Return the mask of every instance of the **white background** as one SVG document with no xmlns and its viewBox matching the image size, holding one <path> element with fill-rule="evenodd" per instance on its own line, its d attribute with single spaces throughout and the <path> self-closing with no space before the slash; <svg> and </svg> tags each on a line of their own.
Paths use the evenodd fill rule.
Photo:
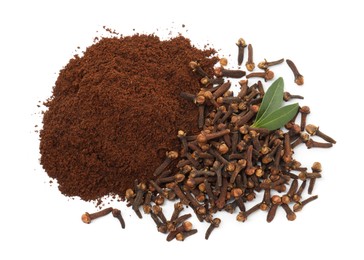
<svg viewBox="0 0 364 260">
<path fill-rule="evenodd" d="M 328 259 L 333 258 L 362 259 L 363 233 L 362 209 L 363 165 L 362 155 L 363 143 L 362 130 L 363 48 L 364 44 L 362 35 L 363 13 L 358 1 L 223 1 L 94 1 L 2 1 L 0 5 L 0 193 L 1 197 L 0 222 L 0 259 L 123 259 L 144 259 L 154 257 L 161 259 L 217 259 L 221 257 L 244 259 Z M 287 222 L 283 209 L 279 211 L 274 222 L 267 224 L 263 213 L 255 214 L 246 223 L 237 223 L 234 216 L 223 212 L 221 228 L 215 230 L 208 241 L 203 240 L 207 224 L 192 220 L 199 230 L 198 234 L 183 242 L 165 242 L 165 236 L 157 232 L 150 218 L 139 219 L 122 203 L 111 204 L 122 209 L 127 227 L 124 231 L 111 216 L 86 226 L 79 218 L 84 211 L 95 211 L 94 204 L 64 197 L 54 185 L 50 187 L 48 177 L 39 164 L 39 141 L 34 126 L 41 121 L 40 109 L 36 105 L 50 96 L 58 72 L 74 54 L 78 45 L 82 50 L 91 44 L 94 37 L 101 35 L 103 24 L 124 34 L 156 32 L 164 37 L 170 30 L 175 34 L 180 31 L 199 47 L 209 42 L 223 55 L 232 55 L 231 64 L 235 64 L 236 40 L 241 37 L 254 46 L 256 63 L 263 59 L 291 58 L 305 77 L 305 86 L 296 86 L 286 65 L 275 69 L 277 76 L 284 76 L 288 91 L 306 96 L 301 105 L 310 105 L 311 113 L 307 121 L 318 125 L 338 141 L 334 148 L 327 150 L 299 149 L 294 156 L 308 167 L 316 160 L 323 164 L 323 178 L 317 182 L 314 192 L 320 198 L 298 214 L 295 222 Z"/>
</svg>

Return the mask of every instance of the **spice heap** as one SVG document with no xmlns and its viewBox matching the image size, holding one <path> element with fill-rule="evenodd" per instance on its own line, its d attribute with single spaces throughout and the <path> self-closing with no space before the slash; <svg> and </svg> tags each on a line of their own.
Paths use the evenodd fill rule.
<svg viewBox="0 0 364 260">
<path fill-rule="evenodd" d="M 181 96 L 197 106 L 199 111 L 198 123 L 201 130 L 198 135 L 187 135 L 183 128 L 178 131 L 181 146 L 179 150 L 167 152 L 165 161 L 154 172 L 155 179 L 148 182 L 135 182 L 134 189 L 127 189 L 126 196 L 128 203 L 140 218 L 142 218 L 141 209 L 152 217 L 156 224 L 159 232 L 168 233 L 167 242 L 174 238 L 181 240 L 192 234 L 189 221 L 186 229 L 184 224 L 178 217 L 184 205 L 191 207 L 200 221 L 211 223 L 204 237 L 208 239 L 213 229 L 220 225 L 221 219 L 213 217 L 216 212 L 224 210 L 230 213 L 237 212 L 236 221 L 245 222 L 253 212 L 260 210 L 267 211 L 267 222 L 271 222 L 274 218 L 277 210 L 280 206 L 286 213 L 287 219 L 291 221 L 295 220 L 296 214 L 309 202 L 317 199 L 317 195 L 302 200 L 302 194 L 308 181 L 308 193 L 312 194 L 316 179 L 321 177 L 321 163 L 314 162 L 310 170 L 302 166 L 300 162 L 293 158 L 294 148 L 300 145 L 306 145 L 308 149 L 315 147 L 330 148 L 336 141 L 319 131 L 318 127 L 310 124 L 306 126 L 306 119 L 310 111 L 309 107 L 292 104 L 282 107 L 283 100 L 288 101 L 294 98 L 304 98 L 283 91 L 283 79 L 279 78 L 265 91 L 261 80 L 251 85 L 244 79 L 239 81 L 240 90 L 236 97 L 230 89 L 230 81 L 224 82 L 225 77 L 241 78 L 246 75 L 244 70 L 229 70 L 223 67 L 227 65 L 226 59 L 220 59 L 220 66 L 215 69 L 216 78 L 204 77 L 203 69 L 195 62 L 190 62 L 190 67 L 198 74 L 205 85 L 197 94 L 182 92 Z M 265 70 L 261 72 L 252 72 L 245 78 L 261 77 L 266 81 L 271 80 L 275 75 L 268 67 L 282 63 L 284 59 L 274 62 L 261 62 L 258 67 Z M 164 215 L 161 206 L 166 199 L 173 201 L 177 198 L 181 202 L 175 203 L 175 211 L 168 220 Z M 286 61 L 294 73 L 295 81 L 298 85 L 303 85 L 303 78 L 291 60 Z M 263 200 L 247 210 L 244 203 L 255 200 L 256 196 L 260 192 L 264 193 Z M 255 66 L 252 60 L 252 46 L 248 45 L 249 55 L 246 65 L 248 70 L 253 70 Z M 311 139 L 315 134 L 327 142 L 318 142 Z M 241 41 L 239 41 L 239 64 L 242 60 Z M 179 217 L 186 221 L 190 214 Z M 300 122 L 296 124 L 296 117 L 300 114 Z M 279 129 L 285 125 L 286 131 Z"/>
<path fill-rule="evenodd" d="M 182 240 L 198 232 L 189 221 L 191 214 L 180 214 L 186 206 L 191 207 L 200 221 L 210 223 L 205 234 L 206 240 L 222 221 L 213 214 L 223 210 L 236 214 L 237 221 L 244 222 L 257 210 L 267 211 L 267 222 L 273 221 L 277 210 L 282 207 L 289 221 L 296 219 L 296 213 L 308 203 L 317 199 L 317 195 L 302 199 L 303 191 L 308 185 L 308 194 L 312 194 L 316 180 L 321 177 L 321 164 L 315 161 L 309 170 L 293 157 L 295 147 L 305 144 L 308 149 L 316 147 L 328 148 L 335 144 L 335 140 L 321 132 L 317 126 L 305 123 L 311 108 L 294 103 L 281 107 L 284 101 L 304 98 L 284 91 L 283 78 L 277 78 L 266 91 L 261 80 L 249 85 L 252 78 L 262 78 L 265 82 L 275 78 L 271 67 L 283 63 L 284 59 L 260 62 L 257 66 L 261 71 L 256 72 L 253 57 L 253 46 L 242 39 L 238 40 L 238 65 L 242 66 L 246 47 L 249 55 L 245 64 L 248 74 L 242 69 L 231 70 L 227 68 L 227 60 L 223 58 L 219 61 L 220 66 L 214 67 L 217 60 L 214 49 L 200 50 L 191 46 L 189 40 L 181 36 L 164 42 L 154 35 L 135 35 L 128 37 L 104 38 L 87 49 L 82 57 L 75 56 L 61 72 L 53 90 L 53 96 L 45 103 L 48 108 L 44 115 L 44 125 L 40 135 L 41 162 L 50 177 L 57 179 L 61 192 L 68 196 L 78 196 L 85 200 L 96 200 L 105 195 L 117 194 L 125 198 L 139 218 L 143 217 L 142 211 L 153 219 L 159 232 L 167 234 L 167 241 Z M 110 214 L 120 221 L 121 227 L 126 228 L 120 209 L 107 208 L 99 212 L 82 214 L 82 220 L 88 224 L 94 219 Z M 296 85 L 304 85 L 304 79 L 293 62 L 286 58 L 286 63 L 292 71 Z M 175 201 L 173 214 L 167 218 L 164 214 L 162 206 L 166 200 Z M 240 91 L 234 96 L 229 78 L 239 79 Z M 245 204 L 255 200 L 258 193 L 264 194 L 263 199 L 247 210 Z M 313 141 L 312 136 L 323 138 L 325 142 Z M 297 115 L 301 122 L 296 123 Z"/>
<path fill-rule="evenodd" d="M 153 177 L 153 171 L 162 162 L 166 149 L 177 149 L 179 143 L 175 133 L 181 128 L 193 134 L 198 131 L 196 119 L 199 112 L 194 105 L 179 96 L 182 91 L 195 92 L 202 86 L 188 66 L 190 61 L 196 59 L 208 76 L 213 74 L 213 65 L 218 61 L 212 55 L 216 52 L 212 49 L 201 50 L 192 46 L 189 40 L 181 36 L 164 41 L 153 35 L 136 35 L 128 37 L 104 38 L 86 49 L 82 57 L 75 56 L 60 73 L 53 89 L 53 95 L 45 104 L 48 108 L 43 117 L 43 129 L 40 134 L 41 163 L 48 175 L 58 181 L 60 191 L 67 196 L 78 196 L 84 200 L 98 200 L 105 195 L 116 194 L 123 196 L 127 188 L 132 187 L 135 178 L 145 182 Z"/>
</svg>

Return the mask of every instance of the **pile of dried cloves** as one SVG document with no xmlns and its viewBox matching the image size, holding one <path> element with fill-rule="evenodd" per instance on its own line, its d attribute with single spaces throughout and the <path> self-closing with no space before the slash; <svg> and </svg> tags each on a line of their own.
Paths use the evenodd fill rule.
<svg viewBox="0 0 364 260">
<path fill-rule="evenodd" d="M 181 97 L 195 103 L 199 111 L 198 125 L 201 131 L 198 135 L 190 135 L 181 129 L 177 134 L 181 144 L 181 150 L 167 152 L 165 161 L 154 171 L 155 178 L 147 183 L 135 181 L 134 188 L 127 190 L 125 197 L 128 203 L 140 218 L 142 217 L 141 209 L 153 219 L 157 226 L 158 231 L 167 234 L 167 242 L 173 239 L 182 240 L 197 232 L 188 220 L 191 214 L 179 215 L 186 205 L 191 207 L 200 221 L 210 223 L 205 235 L 207 240 L 213 229 L 220 225 L 221 220 L 214 217 L 215 212 L 224 210 L 232 214 L 237 212 L 236 221 L 244 222 L 257 210 L 267 211 L 267 223 L 272 221 L 278 208 L 282 206 L 288 220 L 293 221 L 296 217 L 295 212 L 299 211 L 308 203 L 316 199 L 317 195 L 304 199 L 300 196 L 308 185 L 308 194 L 312 194 L 316 180 L 321 177 L 321 163 L 315 162 L 310 169 L 302 166 L 300 162 L 293 158 L 294 150 L 298 145 L 306 145 L 308 149 L 315 147 L 328 148 L 337 142 L 321 132 L 317 126 L 305 123 L 310 110 L 309 106 L 301 106 L 296 115 L 284 126 L 285 130 L 273 130 L 252 127 L 265 93 L 262 81 L 249 85 L 247 80 L 253 77 L 262 77 L 266 82 L 275 76 L 270 67 L 284 62 L 284 58 L 273 62 L 260 62 L 258 66 L 263 72 L 253 72 L 247 75 L 244 70 L 230 70 L 225 68 L 227 60 L 223 58 L 215 71 L 216 77 L 210 79 L 197 62 L 191 62 L 190 66 L 200 78 L 201 82 L 206 86 L 197 93 L 181 93 Z M 175 201 L 173 215 L 167 220 L 161 207 L 165 200 Z M 303 78 L 292 61 L 286 60 L 294 75 L 296 84 L 303 85 Z M 246 75 L 246 79 L 239 80 L 240 90 L 236 96 L 230 89 L 232 83 L 225 78 L 241 78 Z M 255 70 L 252 45 L 249 44 L 246 66 L 249 71 Z M 238 39 L 238 65 L 242 64 L 244 57 L 245 40 Z M 263 200 L 247 210 L 244 203 L 255 200 L 256 196 L 260 192 L 264 193 Z M 283 96 L 284 101 L 304 98 L 285 92 Z M 314 141 L 311 136 L 317 136 L 326 142 Z M 296 118 L 300 113 L 300 122 L 296 124 Z"/>
</svg>

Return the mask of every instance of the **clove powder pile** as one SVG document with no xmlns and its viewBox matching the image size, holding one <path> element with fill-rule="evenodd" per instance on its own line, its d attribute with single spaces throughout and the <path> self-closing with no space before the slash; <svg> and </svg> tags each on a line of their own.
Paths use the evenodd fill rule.
<svg viewBox="0 0 364 260">
<path fill-rule="evenodd" d="M 153 35 L 135 35 L 124 37 L 104 38 L 86 49 L 82 57 L 76 55 L 61 71 L 53 89 L 53 94 L 45 103 L 47 109 L 44 114 L 43 127 L 40 133 L 40 141 L 41 163 L 48 175 L 58 181 L 60 191 L 67 196 L 77 196 L 86 201 L 99 199 L 105 195 L 124 195 L 126 189 L 132 187 L 135 179 L 146 181 L 152 178 L 154 171 L 164 159 L 166 151 L 178 149 L 177 133 L 180 128 L 192 135 L 198 132 L 197 122 L 198 112 L 196 106 L 180 97 L 180 91 L 194 93 L 200 89 L 198 78 L 191 70 L 188 65 L 190 61 L 197 60 L 208 74 L 213 74 L 213 66 L 217 60 L 213 49 L 201 50 L 192 46 L 189 40 L 181 36 L 164 41 Z"/>
</svg>

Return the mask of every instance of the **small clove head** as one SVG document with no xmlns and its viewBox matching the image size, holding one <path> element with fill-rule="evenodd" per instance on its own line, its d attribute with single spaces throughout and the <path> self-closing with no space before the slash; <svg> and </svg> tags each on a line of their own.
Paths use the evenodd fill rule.
<svg viewBox="0 0 364 260">
<path fill-rule="evenodd" d="M 238 46 L 244 47 L 248 45 L 246 43 L 245 40 L 243 38 L 239 38 L 236 44 Z"/>
<path fill-rule="evenodd" d="M 321 163 L 319 162 L 314 162 L 311 168 L 313 172 L 321 172 L 322 170 Z"/>
<path fill-rule="evenodd" d="M 89 224 L 91 223 L 91 218 L 89 213 L 85 212 L 82 216 L 81 219 L 84 223 Z"/>
<path fill-rule="evenodd" d="M 220 59 L 219 62 L 221 66 L 226 66 L 228 64 L 228 60 L 227 59 L 223 57 L 223 58 Z"/>
<path fill-rule="evenodd" d="M 302 75 L 298 75 L 295 79 L 295 83 L 298 85 L 303 85 L 304 83 L 304 77 Z"/>
</svg>

